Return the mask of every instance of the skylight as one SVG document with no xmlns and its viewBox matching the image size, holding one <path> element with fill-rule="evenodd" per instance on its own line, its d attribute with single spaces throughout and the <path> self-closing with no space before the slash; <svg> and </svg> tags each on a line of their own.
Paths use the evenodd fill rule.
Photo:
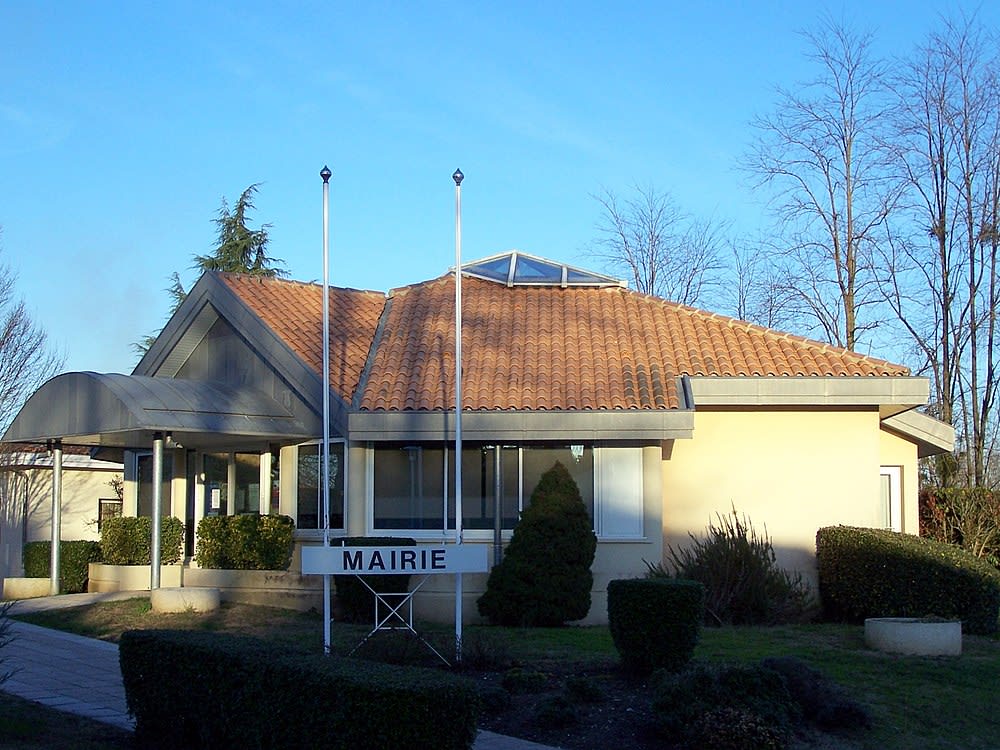
<svg viewBox="0 0 1000 750">
<path fill-rule="evenodd" d="M 588 271 L 516 251 L 512 251 L 463 264 L 463 272 L 468 275 L 512 286 L 576 286 L 605 287 L 609 286 L 626 287 L 627 283 L 616 278 Z"/>
</svg>

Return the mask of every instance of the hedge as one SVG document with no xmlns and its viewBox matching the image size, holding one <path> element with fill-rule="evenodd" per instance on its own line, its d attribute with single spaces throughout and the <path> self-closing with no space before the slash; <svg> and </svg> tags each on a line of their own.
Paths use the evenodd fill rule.
<svg viewBox="0 0 1000 750">
<path fill-rule="evenodd" d="M 681 670 L 690 660 L 699 638 L 705 592 L 702 583 L 680 579 L 646 578 L 613 580 L 609 582 L 607 592 L 609 628 L 624 667 L 635 674 L 647 674 L 661 668 L 671 671 Z"/>
<path fill-rule="evenodd" d="M 305 656 L 269 641 L 218 633 L 146 630 L 122 633 L 119 650 L 128 708 L 136 720 L 136 739 L 139 747 L 196 748 L 240 747 L 273 749 L 311 747 L 383 750 L 390 747 L 456 750 L 471 747 L 475 738 L 479 696 L 472 681 L 443 671 L 422 668 L 400 667 L 341 657 Z"/>
<path fill-rule="evenodd" d="M 365 585 L 362 580 L 378 593 L 399 593 L 409 591 L 410 574 L 394 574 L 392 575 L 367 575 L 363 576 L 345 575 L 334 575 L 338 604 L 343 608 L 346 618 L 355 622 L 371 620 L 375 612 L 375 602 L 374 595 Z M 413 538 L 395 537 L 346 537 L 341 540 L 341 546 L 353 547 L 364 546 L 396 547 L 403 546 L 413 546 L 417 543 Z"/>
<path fill-rule="evenodd" d="M 201 568 L 244 570 L 287 570 L 291 561 L 294 544 L 293 538 L 294 522 L 291 517 L 284 515 L 243 514 L 235 516 L 207 516 L 200 521 L 197 528 L 198 544 L 195 559 Z"/>
<path fill-rule="evenodd" d="M 151 517 L 128 517 L 122 516 L 106 519 L 102 524 L 100 544 L 104 563 L 115 565 L 149 565 L 151 561 L 150 549 L 151 541 Z M 176 564 L 181 560 L 184 532 L 184 523 L 175 517 L 162 517 L 161 522 L 160 550 L 161 564 Z"/>
<path fill-rule="evenodd" d="M 816 537 L 820 596 L 825 616 L 833 620 L 859 622 L 868 617 L 920 617 L 930 615 L 961 619 L 965 633 L 992 634 L 997 632 L 1000 609 L 1000 572 L 981 559 L 954 545 L 886 530 L 840 526 L 820 528 Z"/>
<path fill-rule="evenodd" d="M 89 579 L 89 562 L 101 562 L 102 558 L 100 543 L 93 540 L 60 541 L 60 593 L 82 593 L 87 591 Z M 26 578 L 49 578 L 51 571 L 51 541 L 37 541 L 25 543 L 23 551 L 23 564 Z"/>
</svg>

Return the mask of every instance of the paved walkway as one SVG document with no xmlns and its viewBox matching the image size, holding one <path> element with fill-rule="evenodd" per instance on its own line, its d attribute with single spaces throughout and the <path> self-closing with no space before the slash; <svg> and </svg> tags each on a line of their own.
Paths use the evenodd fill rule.
<svg viewBox="0 0 1000 750">
<path fill-rule="evenodd" d="M 128 715 L 118 658 L 118 648 L 115 644 L 15 621 L 11 621 L 15 639 L 2 653 L 4 670 L 18 670 L 0 689 L 56 709 L 73 713 L 130 730 L 134 728 L 134 720 Z M 112 594 L 79 594 L 23 600 L 14 605 L 14 612 L 31 612 L 148 595 L 148 592 L 119 592 Z M 546 746 L 481 730 L 474 745 L 474 750 L 553 750 Z"/>
</svg>

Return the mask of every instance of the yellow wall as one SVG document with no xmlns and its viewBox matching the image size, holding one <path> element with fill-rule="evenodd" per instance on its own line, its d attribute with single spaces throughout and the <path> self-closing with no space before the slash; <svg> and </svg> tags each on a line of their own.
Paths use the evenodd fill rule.
<svg viewBox="0 0 1000 750">
<path fill-rule="evenodd" d="M 675 440 L 662 461 L 664 506 L 663 523 L 665 544 L 686 544 L 689 532 L 700 536 L 717 513 L 730 513 L 733 507 L 751 520 L 758 531 L 770 534 L 780 566 L 800 570 L 810 581 L 815 582 L 815 534 L 819 527 L 837 525 L 878 526 L 879 467 L 891 459 L 894 464 L 904 466 L 904 488 L 916 483 L 916 447 L 900 439 L 882 436 L 877 411 L 780 411 L 698 410 L 695 414 L 693 440 Z"/>
<path fill-rule="evenodd" d="M 916 447 L 913 443 L 885 430 L 880 430 L 880 466 L 901 466 L 902 532 L 915 534 L 919 534 L 919 511 L 918 502 L 919 484 L 918 463 Z"/>
</svg>

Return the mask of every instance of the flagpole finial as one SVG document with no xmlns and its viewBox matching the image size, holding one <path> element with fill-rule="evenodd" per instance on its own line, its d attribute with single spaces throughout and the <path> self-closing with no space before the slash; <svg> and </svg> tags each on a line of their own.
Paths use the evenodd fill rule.
<svg viewBox="0 0 1000 750">
<path fill-rule="evenodd" d="M 452 177 L 455 182 L 456 186 L 460 186 L 464 178 L 464 174 L 462 173 L 460 169 L 456 169 L 452 176 Z"/>
<path fill-rule="evenodd" d="M 323 180 L 324 184 L 328 183 L 329 180 L 332 175 L 332 171 L 330 170 L 328 166 L 324 166 L 320 172 L 320 175 Z"/>
</svg>

